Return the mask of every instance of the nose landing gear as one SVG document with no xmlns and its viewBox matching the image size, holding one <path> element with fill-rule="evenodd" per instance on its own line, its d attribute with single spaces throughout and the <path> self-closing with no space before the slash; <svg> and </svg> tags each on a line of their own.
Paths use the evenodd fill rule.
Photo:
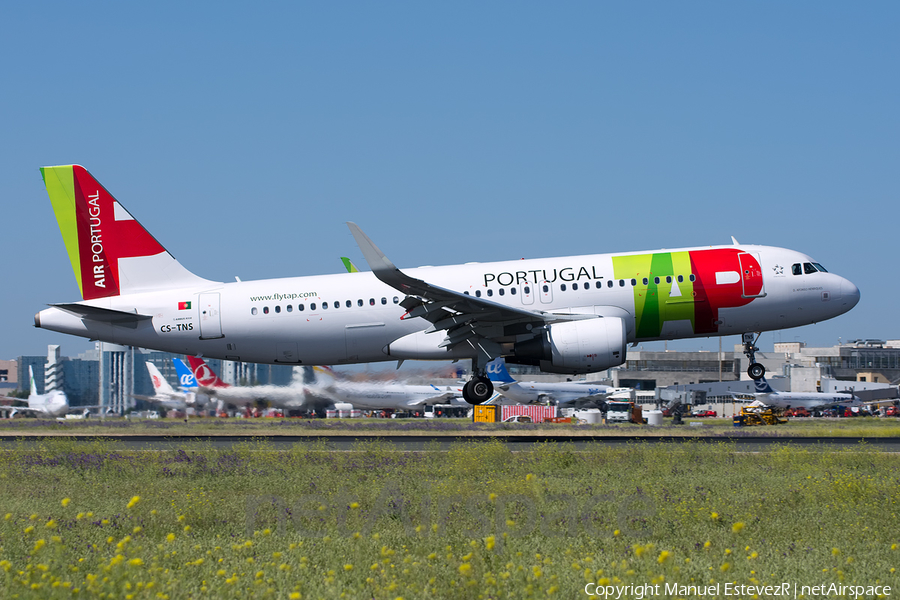
<svg viewBox="0 0 900 600">
<path fill-rule="evenodd" d="M 742 341 L 744 349 L 743 353 L 747 356 L 750 363 L 747 372 L 749 377 L 754 381 L 762 379 L 765 374 L 765 367 L 761 364 L 756 362 L 755 353 L 760 349 L 755 345 L 762 333 L 756 333 L 750 332 L 742 334 Z"/>
</svg>

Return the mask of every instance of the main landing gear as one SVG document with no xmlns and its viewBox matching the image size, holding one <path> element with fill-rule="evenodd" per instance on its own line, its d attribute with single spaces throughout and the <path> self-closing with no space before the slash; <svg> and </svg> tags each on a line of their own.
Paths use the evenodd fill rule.
<svg viewBox="0 0 900 600">
<path fill-rule="evenodd" d="M 483 374 L 477 374 L 465 384 L 462 391 L 464 399 L 469 403 L 475 405 L 481 404 L 490 399 L 493 394 L 494 389 L 491 381 Z"/>
<path fill-rule="evenodd" d="M 750 332 L 742 334 L 742 340 L 744 348 L 743 352 L 748 358 L 750 363 L 747 372 L 749 377 L 754 381 L 762 379 L 765 374 L 765 367 L 761 364 L 756 362 L 755 353 L 760 349 L 755 345 L 762 333 L 756 333 Z"/>
</svg>

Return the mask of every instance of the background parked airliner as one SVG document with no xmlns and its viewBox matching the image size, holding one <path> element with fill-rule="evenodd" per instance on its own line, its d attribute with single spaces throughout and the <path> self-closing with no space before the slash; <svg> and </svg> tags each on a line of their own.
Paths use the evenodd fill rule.
<svg viewBox="0 0 900 600">
<path fill-rule="evenodd" d="M 232 386 L 222 381 L 204 361 L 197 357 L 187 357 L 200 386 L 199 391 L 226 403 L 238 406 L 255 405 L 287 409 L 323 411 L 339 404 L 349 404 L 353 408 L 368 410 L 403 410 L 422 407 L 426 404 L 451 403 L 460 393 L 459 389 L 449 387 L 442 389 L 432 385 L 410 385 L 388 382 L 355 382 L 339 380 L 330 370 L 323 368 L 303 368 L 299 374 L 295 368 L 295 379 L 290 386 Z"/>
<path fill-rule="evenodd" d="M 578 407 L 599 403 L 611 395 L 632 392 L 632 388 L 619 388 L 587 382 L 538 382 L 530 381 L 524 382 L 516 381 L 509 373 L 502 358 L 498 358 L 488 364 L 487 373 L 493 384 L 496 391 L 513 402 L 527 404 L 552 401 L 560 405 Z"/>
<path fill-rule="evenodd" d="M 792 408 L 804 408 L 808 410 L 821 409 L 836 406 L 859 406 L 863 403 L 852 394 L 842 393 L 798 392 L 781 392 L 773 389 L 764 377 L 755 382 L 756 393 L 754 393 L 755 400 L 769 407 L 785 409 Z"/>
<path fill-rule="evenodd" d="M 14 417 L 19 414 L 27 414 L 35 416 L 58 417 L 67 414 L 70 408 L 66 394 L 61 390 L 53 390 L 44 394 L 38 394 L 33 372 L 33 368 L 29 364 L 29 371 L 30 393 L 26 401 L 27 406 L 16 405 L 5 407 L 10 418 Z M 20 403 L 23 399 L 6 397 L 2 399 Z"/>
<path fill-rule="evenodd" d="M 298 373 L 295 367 L 294 381 L 288 386 L 265 385 L 251 386 L 235 386 L 222 381 L 203 359 L 193 356 L 187 356 L 188 362 L 198 385 L 197 391 L 225 404 L 240 407 L 252 406 L 257 407 L 275 407 L 290 410 L 314 410 L 318 407 L 333 404 L 331 400 L 311 393 L 302 373 Z"/>
<path fill-rule="evenodd" d="M 205 403 L 205 398 L 201 397 L 204 401 L 198 402 L 196 391 L 197 387 L 192 375 L 187 382 L 189 386 L 183 386 L 183 391 L 176 391 L 168 382 L 153 363 L 147 362 L 146 364 L 154 390 L 154 396 L 134 395 L 135 398 L 153 403 L 168 409 L 184 410 L 189 406 L 200 406 Z M 173 359 L 177 372 L 179 362 L 183 366 L 179 358 Z"/>
<path fill-rule="evenodd" d="M 42 173 L 84 301 L 55 304 L 35 315 L 36 327 L 126 345 L 247 362 L 319 365 L 413 359 L 472 360 L 473 376 L 463 387 L 464 398 L 476 404 L 491 398 L 493 387 L 485 372 L 488 362 L 502 355 L 510 363 L 538 365 L 544 371 L 570 373 L 597 372 L 625 362 L 628 343 L 665 339 L 742 334 L 752 377 L 758 379 L 765 371 L 755 360 L 754 332 L 805 325 L 838 316 L 857 304 L 860 292 L 852 282 L 828 272 L 808 255 L 782 248 L 740 245 L 578 256 L 399 270 L 355 224 L 348 224 L 372 272 L 223 283 L 200 278 L 183 267 L 81 166 L 43 167 Z"/>
<path fill-rule="evenodd" d="M 316 383 L 340 402 L 349 404 L 356 408 L 368 410 L 381 410 L 385 409 L 404 410 L 422 408 L 426 405 L 439 404 L 465 404 L 458 401 L 461 395 L 461 386 L 412 385 L 398 382 L 361 382 L 341 380 L 334 376 L 331 371 L 323 368 L 315 368 Z"/>
</svg>

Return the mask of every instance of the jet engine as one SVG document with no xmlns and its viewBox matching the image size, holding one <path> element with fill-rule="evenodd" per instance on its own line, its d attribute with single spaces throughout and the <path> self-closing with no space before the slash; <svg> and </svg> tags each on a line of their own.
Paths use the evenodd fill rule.
<svg viewBox="0 0 900 600">
<path fill-rule="evenodd" d="M 601 371 L 625 362 L 627 341 L 625 320 L 617 317 L 606 317 L 556 323 L 549 326 L 543 334 L 530 340 L 516 343 L 514 347 L 514 356 L 508 361 L 539 366 L 542 371 L 571 374 L 577 374 Z"/>
</svg>

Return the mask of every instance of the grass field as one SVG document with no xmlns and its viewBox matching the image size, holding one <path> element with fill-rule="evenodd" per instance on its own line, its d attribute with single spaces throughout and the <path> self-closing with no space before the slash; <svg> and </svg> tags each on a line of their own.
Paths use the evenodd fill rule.
<svg viewBox="0 0 900 600">
<path fill-rule="evenodd" d="M 80 435 L 103 436 L 153 435 L 197 437 L 223 435 L 268 436 L 405 435 L 468 437 L 559 435 L 584 436 L 675 436 L 682 437 L 705 436 L 737 437 L 752 436 L 801 437 L 900 437 L 900 418 L 859 417 L 855 418 L 814 418 L 792 419 L 785 425 L 734 428 L 730 419 L 686 419 L 688 424 L 680 426 L 671 425 L 671 419 L 664 419 L 664 426 L 652 427 L 632 424 L 600 425 L 474 423 L 467 419 L 245 419 L 194 418 L 188 421 L 164 419 L 156 420 L 97 419 L 64 421 L 29 419 L 0 419 L 0 435 L 11 436 L 46 435 Z M 702 426 L 690 426 L 691 421 Z"/>
<path fill-rule="evenodd" d="M 183 451 L 127 452 L 105 441 L 79 442 L 62 439 L 0 451 L 0 597 L 13 598 L 107 598 L 470 598 L 585 597 L 585 585 L 658 585 L 659 596 L 694 597 L 693 593 L 666 593 L 666 585 L 849 585 L 898 587 L 900 457 L 865 448 L 831 452 L 783 446 L 758 454 L 740 453 L 730 443 L 602 446 L 578 452 L 564 444 L 537 444 L 532 451 L 512 453 L 499 441 L 471 441 L 447 451 L 398 452 L 388 443 L 364 442 L 351 452 L 329 452 L 313 441 L 279 453 L 261 441 L 222 451 L 187 442 Z M 622 598 L 640 598 L 633 589 Z"/>
</svg>

